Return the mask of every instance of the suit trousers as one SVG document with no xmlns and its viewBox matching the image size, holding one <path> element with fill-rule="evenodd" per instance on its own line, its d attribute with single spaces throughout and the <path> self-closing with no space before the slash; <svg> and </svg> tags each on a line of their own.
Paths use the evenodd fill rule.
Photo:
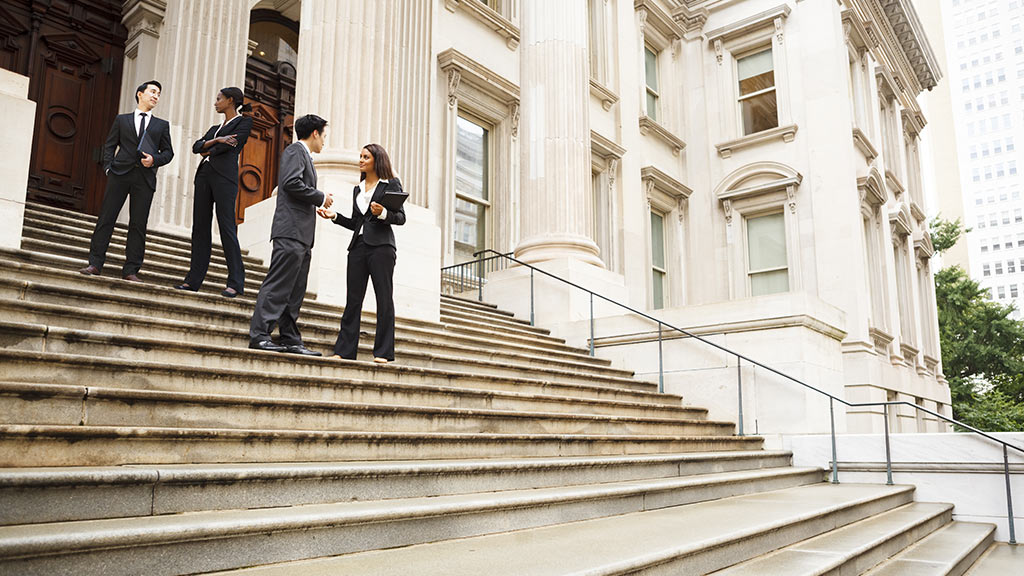
<svg viewBox="0 0 1024 576">
<path fill-rule="evenodd" d="M 373 356 L 394 360 L 395 320 L 395 312 L 393 298 L 393 276 L 396 260 L 396 249 L 390 245 L 368 246 L 360 234 L 349 251 L 347 271 L 347 292 L 346 305 L 341 321 L 341 329 L 334 348 L 334 353 L 346 359 L 356 359 L 360 328 L 360 318 L 368 280 L 372 281 L 376 298 L 376 312 L 377 320 Z"/>
<path fill-rule="evenodd" d="M 212 218 L 215 210 L 228 272 L 227 287 L 232 288 L 240 294 L 244 292 L 244 283 L 245 273 L 238 241 L 235 211 L 238 185 L 219 174 L 205 161 L 200 167 L 195 178 L 190 270 L 184 279 L 191 289 L 198 291 L 204 282 L 209 267 L 212 247 Z"/>
<path fill-rule="evenodd" d="M 97 223 L 90 244 L 89 264 L 102 270 L 117 218 L 126 200 L 130 198 L 129 211 L 129 221 L 125 254 L 125 263 L 122 269 L 122 276 L 137 274 L 143 262 L 149 214 L 154 192 L 146 181 L 141 167 L 136 167 L 124 175 L 110 174 Z"/>
<path fill-rule="evenodd" d="M 285 345 L 297 345 L 303 343 L 297 325 L 298 316 L 305 295 L 311 256 L 311 248 L 300 241 L 288 238 L 275 238 L 273 247 L 269 269 L 259 291 L 250 328 L 250 342 L 270 339 L 270 335 L 276 325 L 281 333 L 279 343 Z"/>
</svg>

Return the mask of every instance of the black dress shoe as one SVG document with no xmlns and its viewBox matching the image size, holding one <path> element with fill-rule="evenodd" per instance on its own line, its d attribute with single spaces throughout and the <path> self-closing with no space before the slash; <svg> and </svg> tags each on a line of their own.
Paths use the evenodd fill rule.
<svg viewBox="0 0 1024 576">
<path fill-rule="evenodd" d="M 313 351 L 308 349 L 302 344 L 286 346 L 282 351 L 286 353 L 317 357 L 322 356 L 321 352 Z"/>
<path fill-rule="evenodd" d="M 262 340 L 258 341 L 251 341 L 249 345 L 250 349 L 278 352 L 284 352 L 290 347 L 278 344 L 270 340 Z"/>
<path fill-rule="evenodd" d="M 232 288 L 227 288 L 221 292 L 221 296 L 228 298 L 234 298 L 241 294 L 241 293 Z"/>
<path fill-rule="evenodd" d="M 190 285 L 186 283 L 182 283 L 182 284 L 174 286 L 174 288 L 180 290 L 197 292 L 199 290 L 196 288 L 194 288 L 190 286 Z"/>
<path fill-rule="evenodd" d="M 84 275 L 99 275 L 100 271 L 97 267 L 92 265 L 89 265 L 79 270 L 79 274 L 80 273 Z"/>
</svg>

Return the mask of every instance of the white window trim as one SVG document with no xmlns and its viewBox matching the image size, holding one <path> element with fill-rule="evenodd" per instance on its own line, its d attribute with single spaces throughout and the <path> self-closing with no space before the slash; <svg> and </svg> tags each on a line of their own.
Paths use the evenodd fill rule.
<svg viewBox="0 0 1024 576">
<path fill-rule="evenodd" d="M 644 48 L 648 48 L 657 55 L 658 90 L 659 96 L 658 102 L 657 119 L 652 118 L 647 108 L 647 85 L 645 73 L 640 88 L 640 100 L 639 113 L 641 130 L 644 135 L 653 134 L 672 147 L 674 155 L 686 146 L 678 135 L 684 132 L 683 119 L 684 112 L 680 99 L 665 97 L 665 94 L 677 93 L 682 88 L 678 84 L 681 79 L 675 63 L 681 51 L 681 43 L 685 33 L 682 27 L 653 0 L 633 0 L 637 23 L 639 60 L 640 70 L 646 70 L 646 58 Z"/>
<path fill-rule="evenodd" d="M 686 304 L 686 271 L 684 267 L 686 248 L 684 225 L 688 217 L 688 199 L 692 192 L 690 188 L 656 167 L 649 165 L 640 169 L 646 195 L 647 214 L 644 221 L 645 236 L 650 243 L 651 233 L 649 212 L 658 212 L 664 216 L 666 275 L 666 284 L 663 291 L 665 308 L 682 306 Z M 652 255 L 652 248 L 649 244 L 646 252 L 647 288 L 649 307 L 653 307 L 653 280 L 650 272 L 653 268 Z"/>
<path fill-rule="evenodd" d="M 445 7 L 452 13 L 462 10 L 481 22 L 505 39 L 507 47 L 511 50 L 516 50 L 520 42 L 521 33 L 519 28 L 516 24 L 518 20 L 518 0 L 501 0 L 500 10 L 495 10 L 480 0 L 445 0 Z"/>
<path fill-rule="evenodd" d="M 607 269 L 617 272 L 621 272 L 623 267 L 621 228 L 620 224 L 622 212 L 617 191 L 618 171 L 620 160 L 626 151 L 622 146 L 594 131 L 591 131 L 591 146 L 592 172 L 600 175 L 600 183 L 604 188 L 607 202 L 608 220 L 607 224 L 610 229 L 606 231 L 608 239 L 607 253 L 602 253 L 600 257 Z M 601 224 L 593 222 L 594 230 Z M 591 239 L 600 246 L 595 237 Z"/>
<path fill-rule="evenodd" d="M 767 141 L 780 139 L 787 143 L 792 142 L 798 129 L 793 121 L 788 84 L 788 71 L 785 37 L 785 23 L 791 10 L 788 5 L 783 4 L 724 27 L 709 32 L 706 36 L 715 53 L 721 95 L 731 95 L 735 112 L 722 115 L 721 132 L 727 139 L 716 146 L 721 157 L 728 158 L 737 150 Z M 778 117 L 778 127 L 747 135 L 743 134 L 738 78 L 737 62 L 740 57 L 770 46 L 772 50 L 773 69 Z"/>
<path fill-rule="evenodd" d="M 750 216 L 762 215 L 781 210 L 784 216 L 790 292 L 800 291 L 802 287 L 801 258 L 797 195 L 803 176 L 788 166 L 773 162 L 756 162 L 743 167 L 728 175 L 716 188 L 715 195 L 722 207 L 725 223 L 725 232 L 730 264 L 730 299 L 749 298 L 751 294 L 747 271 L 745 219 Z M 752 180 L 758 183 L 751 185 L 746 184 Z"/>
<path fill-rule="evenodd" d="M 455 183 L 455 169 L 457 138 L 457 120 L 460 114 L 477 119 L 485 126 L 489 126 L 489 200 L 491 208 L 489 217 L 491 248 L 504 251 L 515 245 L 518 239 L 518 198 L 514 195 L 517 189 L 518 165 L 517 143 L 519 118 L 519 87 L 501 76 L 452 48 L 437 55 L 440 69 L 447 79 L 448 104 L 445 117 L 445 138 L 443 178 L 444 185 L 440 209 L 442 215 L 443 265 L 451 265 L 455 262 L 454 239 Z"/>
</svg>

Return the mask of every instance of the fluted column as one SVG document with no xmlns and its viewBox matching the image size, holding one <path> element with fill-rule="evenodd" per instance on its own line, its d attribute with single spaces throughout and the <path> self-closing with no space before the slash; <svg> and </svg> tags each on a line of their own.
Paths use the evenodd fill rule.
<svg viewBox="0 0 1024 576">
<path fill-rule="evenodd" d="M 596 244 L 588 235 L 587 197 L 591 189 L 591 166 L 589 113 L 588 20 L 586 0 L 521 0 L 522 38 L 520 46 L 522 168 L 521 177 L 521 219 L 522 239 L 516 249 L 516 257 L 531 263 L 566 258 L 603 267 Z"/>
</svg>

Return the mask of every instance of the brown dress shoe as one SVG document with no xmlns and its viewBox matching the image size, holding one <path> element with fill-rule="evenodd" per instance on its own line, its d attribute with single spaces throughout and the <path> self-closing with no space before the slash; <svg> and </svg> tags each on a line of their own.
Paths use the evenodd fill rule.
<svg viewBox="0 0 1024 576">
<path fill-rule="evenodd" d="M 92 265 L 88 265 L 88 266 L 80 269 L 79 272 L 84 275 L 100 275 L 100 271 L 97 267 Z"/>
<path fill-rule="evenodd" d="M 133 282 L 137 282 L 141 283 L 143 281 L 135 274 L 130 274 L 123 277 L 124 280 L 127 281 Z"/>
</svg>

